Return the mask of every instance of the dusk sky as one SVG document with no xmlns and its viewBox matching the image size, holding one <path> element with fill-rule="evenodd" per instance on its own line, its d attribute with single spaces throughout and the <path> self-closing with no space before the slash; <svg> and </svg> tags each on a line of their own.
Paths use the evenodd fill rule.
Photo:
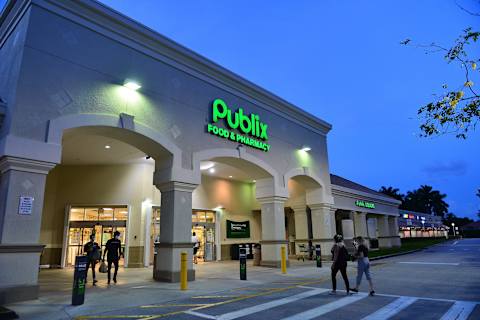
<svg viewBox="0 0 480 320">
<path fill-rule="evenodd" d="M 432 93 L 442 93 L 442 84 L 446 83 L 456 88 L 464 82 L 463 73 L 457 65 L 448 65 L 441 54 L 425 54 L 422 49 L 400 45 L 400 41 L 409 38 L 418 43 L 436 42 L 449 47 L 467 26 L 480 26 L 480 17 L 475 17 L 461 10 L 453 0 L 349 1 L 209 1 L 101 0 L 107 5 L 206 57 L 332 124 L 333 128 L 328 137 L 329 159 L 331 172 L 378 190 L 382 185 L 397 187 L 404 193 L 426 183 L 447 194 L 450 211 L 460 216 L 475 218 L 480 206 L 480 199 L 474 195 L 480 184 L 480 128 L 465 140 L 456 139 L 452 134 L 428 139 L 419 137 L 419 121 L 416 115 L 418 107 L 432 100 Z M 461 5 L 480 12 L 478 2 L 473 0 L 457 0 Z M 480 86 L 479 71 L 473 82 Z"/>
</svg>

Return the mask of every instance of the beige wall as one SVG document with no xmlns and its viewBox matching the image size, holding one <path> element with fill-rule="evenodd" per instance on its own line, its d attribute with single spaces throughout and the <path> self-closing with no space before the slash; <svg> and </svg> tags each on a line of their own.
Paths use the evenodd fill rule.
<svg viewBox="0 0 480 320">
<path fill-rule="evenodd" d="M 129 205 L 130 214 L 128 224 L 127 242 L 130 247 L 143 247 L 144 232 L 143 223 L 144 216 L 141 211 L 141 204 L 146 198 L 157 199 L 159 193 L 152 184 L 153 166 L 148 164 L 134 164 L 132 165 L 98 166 L 58 166 L 50 172 L 47 178 L 47 183 L 42 222 L 40 241 L 48 249 L 61 248 L 63 244 L 63 233 L 65 221 L 65 208 L 69 205 Z M 60 264 L 60 261 L 42 261 L 42 263 L 55 264 Z M 139 261 L 132 261 L 133 264 Z"/>
</svg>

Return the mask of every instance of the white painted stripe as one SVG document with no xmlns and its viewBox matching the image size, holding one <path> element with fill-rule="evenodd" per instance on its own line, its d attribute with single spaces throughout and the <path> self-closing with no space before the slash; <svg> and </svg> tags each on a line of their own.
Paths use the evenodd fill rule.
<svg viewBox="0 0 480 320">
<path fill-rule="evenodd" d="M 418 300 L 437 301 L 454 303 L 459 301 L 458 300 L 441 298 L 420 297 L 418 296 L 407 296 L 407 297 L 414 298 Z M 375 293 L 375 296 L 379 296 L 396 298 L 405 297 L 405 296 L 400 295 L 388 294 L 379 293 Z M 475 305 L 480 305 L 480 301 L 462 301 L 464 302 L 471 303 Z M 319 287 L 303 286 L 297 286 L 301 288 L 312 289 L 316 289 Z M 346 292 L 345 290 L 337 289 L 337 292 Z"/>
<path fill-rule="evenodd" d="M 461 264 L 459 263 L 452 263 L 428 262 L 398 262 L 396 263 L 403 264 L 412 264 L 429 265 L 450 265 L 457 266 Z"/>
<path fill-rule="evenodd" d="M 229 320 L 238 318 L 255 313 L 266 310 L 289 303 L 309 297 L 317 295 L 331 290 L 318 287 L 317 289 L 308 291 L 295 295 L 271 301 L 266 303 L 235 311 L 217 316 L 215 319 L 224 320 Z"/>
<path fill-rule="evenodd" d="M 453 304 L 453 305 L 442 317 L 440 320 L 466 320 L 472 312 L 476 305 L 475 303 L 463 301 L 458 301 Z"/>
<path fill-rule="evenodd" d="M 458 242 L 459 241 L 455 241 L 452 245 L 453 246 L 457 244 Z"/>
<path fill-rule="evenodd" d="M 354 295 L 348 296 L 327 304 L 321 306 L 289 317 L 281 319 L 284 320 L 305 320 L 312 319 L 330 312 L 360 300 L 368 296 L 367 294 L 363 293 L 359 293 Z"/>
<path fill-rule="evenodd" d="M 207 319 L 217 319 L 217 317 L 215 316 L 210 315 L 193 311 L 185 311 L 184 313 L 199 317 Z"/>
<path fill-rule="evenodd" d="M 409 306 L 417 300 L 416 298 L 406 297 L 400 297 L 389 304 L 380 309 L 373 313 L 363 318 L 362 320 L 385 320 L 390 318 Z"/>
</svg>

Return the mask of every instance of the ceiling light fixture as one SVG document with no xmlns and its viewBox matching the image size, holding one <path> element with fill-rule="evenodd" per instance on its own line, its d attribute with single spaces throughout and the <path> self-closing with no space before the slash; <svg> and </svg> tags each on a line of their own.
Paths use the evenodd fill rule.
<svg viewBox="0 0 480 320">
<path fill-rule="evenodd" d="M 130 79 L 126 79 L 124 82 L 123 86 L 132 90 L 135 91 L 141 88 L 142 86 L 138 83 L 135 81 Z"/>
<path fill-rule="evenodd" d="M 210 168 L 209 171 L 211 173 L 215 173 L 215 169 L 214 168 Z"/>
<path fill-rule="evenodd" d="M 110 149 L 112 147 L 109 145 L 105 145 L 105 149 Z"/>
<path fill-rule="evenodd" d="M 256 183 L 256 180 L 253 180 L 254 183 Z"/>
<path fill-rule="evenodd" d="M 303 146 L 300 150 L 306 152 L 308 152 L 312 149 L 308 146 Z"/>
<path fill-rule="evenodd" d="M 229 178 L 233 178 L 232 174 L 231 176 L 230 174 Z"/>
</svg>

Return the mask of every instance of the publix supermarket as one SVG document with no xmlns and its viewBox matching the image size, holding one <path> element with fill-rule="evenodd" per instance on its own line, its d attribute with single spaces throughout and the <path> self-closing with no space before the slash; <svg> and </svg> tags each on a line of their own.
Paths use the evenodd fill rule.
<svg viewBox="0 0 480 320">
<path fill-rule="evenodd" d="M 30 299 L 38 295 L 38 267 L 69 268 L 91 234 L 102 247 L 115 231 L 120 231 L 125 258 L 122 265 L 131 268 L 152 267 L 155 281 L 179 282 L 180 252 L 188 251 L 188 280 L 196 279 L 192 259 L 192 232 L 196 233 L 201 243 L 198 255 L 200 263 L 234 258 L 236 247 L 241 244 L 261 244 L 261 265 L 275 267 L 280 265 L 281 247 L 286 247 L 289 257 L 297 255 L 310 241 L 328 255 L 334 234 L 341 233 L 348 242 L 356 235 L 368 238 L 372 247 L 400 246 L 398 201 L 345 178 L 330 173 L 326 139 L 332 126 L 328 123 L 131 19 L 93 0 L 9 0 L 0 16 L 0 302 Z"/>
</svg>

